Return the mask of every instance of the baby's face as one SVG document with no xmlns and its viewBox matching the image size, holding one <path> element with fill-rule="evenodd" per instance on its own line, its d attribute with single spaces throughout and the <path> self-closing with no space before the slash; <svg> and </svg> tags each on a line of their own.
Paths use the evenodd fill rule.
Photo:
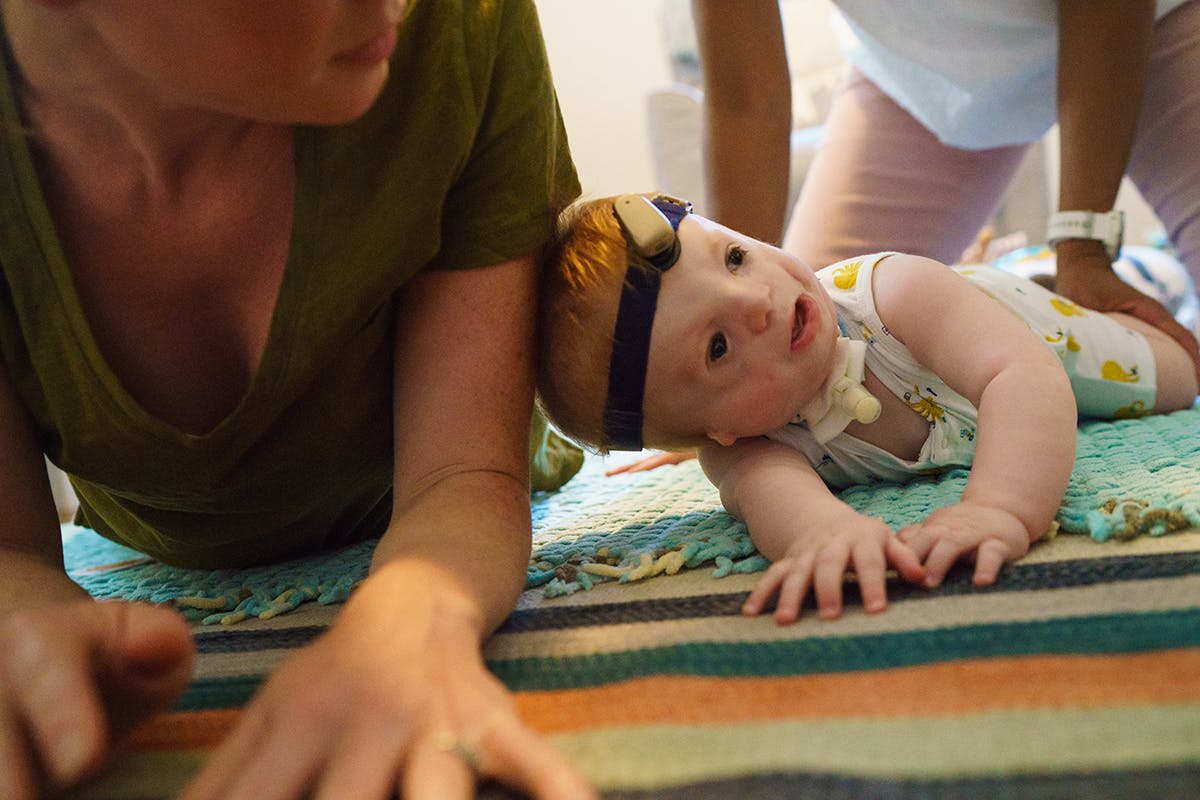
<svg viewBox="0 0 1200 800">
<path fill-rule="evenodd" d="M 726 445 L 740 437 L 757 436 L 786 423 L 815 396 L 829 376 L 837 331 L 834 307 L 811 270 L 790 254 L 739 234 L 702 217 L 688 215 L 679 226 L 681 253 L 678 262 L 663 275 L 651 340 L 644 406 L 647 428 L 676 437 L 704 436 Z"/>
</svg>

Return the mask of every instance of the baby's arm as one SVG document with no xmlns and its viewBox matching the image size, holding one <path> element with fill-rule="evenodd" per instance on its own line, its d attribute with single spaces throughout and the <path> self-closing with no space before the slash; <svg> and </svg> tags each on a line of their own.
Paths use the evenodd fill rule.
<svg viewBox="0 0 1200 800">
<path fill-rule="evenodd" d="M 830 620 L 841 613 L 843 577 L 852 564 L 867 612 L 879 612 L 886 608 L 885 571 L 891 562 L 907 580 L 918 582 L 925 576 L 917 557 L 881 520 L 859 514 L 831 493 L 800 452 L 766 439 L 743 439 L 728 447 L 710 446 L 700 450 L 700 463 L 719 491 L 728 513 L 744 521 L 758 550 L 773 563 L 742 606 L 745 615 L 756 616 L 772 596 L 779 595 L 774 619 L 782 625 L 796 620 L 810 588 L 816 596 L 820 616 Z"/>
<path fill-rule="evenodd" d="M 893 335 L 907 346 L 912 355 L 978 408 L 975 460 L 960 503 L 933 513 L 923 523 L 906 528 L 898 534 L 924 559 L 928 585 L 938 585 L 953 562 L 963 557 L 975 558 L 975 583 L 992 583 L 1002 564 L 1019 558 L 1051 525 L 1064 493 L 1074 461 L 1077 415 L 1069 380 L 1056 357 L 1027 325 L 960 276 L 936 261 L 912 256 L 895 256 L 884 259 L 875 270 L 873 288 L 879 315 Z"/>
</svg>

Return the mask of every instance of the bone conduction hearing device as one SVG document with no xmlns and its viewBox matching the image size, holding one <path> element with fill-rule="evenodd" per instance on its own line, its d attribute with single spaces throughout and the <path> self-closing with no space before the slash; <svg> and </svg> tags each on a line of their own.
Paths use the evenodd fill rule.
<svg viewBox="0 0 1200 800">
<path fill-rule="evenodd" d="M 609 368 L 609 383 L 604 416 L 604 430 L 609 450 L 642 450 L 643 400 L 651 334 L 662 273 L 675 264 L 679 257 L 678 228 L 683 218 L 693 210 L 689 202 L 665 195 L 659 195 L 651 199 L 635 194 L 619 196 L 613 203 L 613 212 L 633 254 L 646 262 L 649 268 L 634 264 L 633 257 L 627 267 L 618 309 Z"/>
</svg>

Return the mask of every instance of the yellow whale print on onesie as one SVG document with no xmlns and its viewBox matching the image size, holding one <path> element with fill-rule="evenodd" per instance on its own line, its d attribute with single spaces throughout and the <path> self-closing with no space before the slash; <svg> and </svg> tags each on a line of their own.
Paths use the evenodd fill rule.
<svg viewBox="0 0 1200 800">
<path fill-rule="evenodd" d="M 1127 419 L 1147 416 L 1153 413 L 1152 409 L 1147 407 L 1144 401 L 1139 399 L 1127 406 L 1121 407 L 1114 411 L 1113 415 L 1114 419 Z"/>
<path fill-rule="evenodd" d="M 1072 334 L 1065 334 L 1066 338 L 1066 349 L 1070 352 L 1079 352 L 1082 348 Z M 1062 341 L 1064 337 L 1064 333 L 1061 328 L 1057 330 L 1055 335 L 1051 336 L 1048 335 L 1044 337 L 1047 342 L 1052 344 L 1057 343 Z"/>
<path fill-rule="evenodd" d="M 1068 317 L 1073 316 L 1085 316 L 1085 311 L 1075 303 L 1056 297 L 1050 300 L 1051 305 L 1061 314 Z"/>
<path fill-rule="evenodd" d="M 1140 379 L 1136 364 L 1127 370 L 1121 366 L 1118 362 L 1111 360 L 1106 360 L 1101 367 L 1101 375 L 1103 379 L 1111 381 L 1130 383 L 1137 383 Z"/>
<path fill-rule="evenodd" d="M 834 284 L 838 289 L 847 290 L 853 288 L 856 284 L 858 273 L 862 264 L 862 260 L 851 262 L 840 267 L 834 271 Z"/>
</svg>

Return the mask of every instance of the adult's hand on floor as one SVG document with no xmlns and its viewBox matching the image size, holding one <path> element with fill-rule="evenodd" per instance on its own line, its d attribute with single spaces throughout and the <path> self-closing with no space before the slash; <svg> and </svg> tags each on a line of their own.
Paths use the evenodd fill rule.
<svg viewBox="0 0 1200 800">
<path fill-rule="evenodd" d="M 188 626 L 180 616 L 169 609 L 133 603 L 81 600 L 14 612 L 0 622 L 0 799 L 23 800 L 59 793 L 95 775 L 110 755 L 112 744 L 143 719 L 168 708 L 183 692 L 191 677 L 195 649 Z"/>
<path fill-rule="evenodd" d="M 486 668 L 479 649 L 479 628 L 448 594 L 437 592 L 437 571 L 406 565 L 377 572 L 357 589 L 328 631 L 281 663 L 245 710 L 236 726 L 183 793 L 180 800 L 285 800 L 341 798 L 384 800 L 400 795 L 408 800 L 464 800 L 475 796 L 477 779 L 495 779 L 540 800 L 594 800 L 595 796 L 575 767 L 521 721 L 510 692 Z"/>
</svg>

